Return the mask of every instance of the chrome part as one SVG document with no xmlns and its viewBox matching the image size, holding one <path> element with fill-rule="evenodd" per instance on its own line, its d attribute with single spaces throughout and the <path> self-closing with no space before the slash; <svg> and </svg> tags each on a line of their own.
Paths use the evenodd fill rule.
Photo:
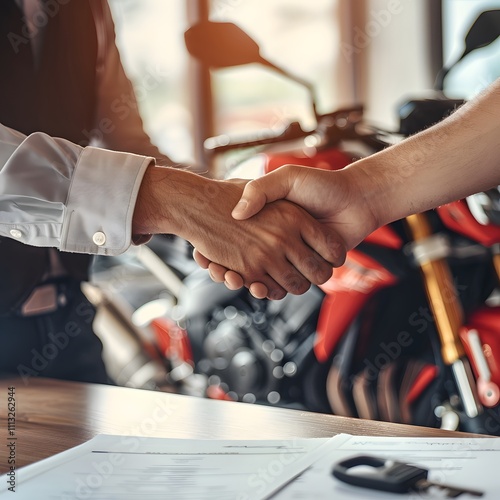
<svg viewBox="0 0 500 500">
<path fill-rule="evenodd" d="M 466 414 L 469 418 L 475 418 L 484 411 L 479 401 L 477 393 L 475 389 L 476 385 L 468 361 L 465 359 L 459 359 L 452 364 L 452 368 L 460 395 L 460 398 Z"/>
<path fill-rule="evenodd" d="M 435 234 L 424 239 L 412 243 L 408 245 L 408 251 L 419 265 L 445 258 L 450 255 L 450 245 L 449 240 L 444 234 Z"/>
</svg>

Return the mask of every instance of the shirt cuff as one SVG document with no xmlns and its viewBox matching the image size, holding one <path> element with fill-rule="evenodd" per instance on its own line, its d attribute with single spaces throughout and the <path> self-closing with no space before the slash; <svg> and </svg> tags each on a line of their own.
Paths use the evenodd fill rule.
<svg viewBox="0 0 500 500">
<path fill-rule="evenodd" d="M 132 220 L 138 193 L 145 172 L 148 166 L 153 163 L 155 158 L 91 147 L 85 147 L 77 162 L 68 194 L 64 216 L 60 249 L 64 251 L 105 255 L 118 255 L 126 251 L 132 243 Z"/>
</svg>

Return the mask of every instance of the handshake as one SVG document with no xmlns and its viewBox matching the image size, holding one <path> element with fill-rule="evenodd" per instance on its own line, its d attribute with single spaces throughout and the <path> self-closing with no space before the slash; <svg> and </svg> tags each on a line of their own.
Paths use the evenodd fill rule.
<svg viewBox="0 0 500 500">
<path fill-rule="evenodd" d="M 347 170 L 335 172 L 294 166 L 286 166 L 260 179 L 249 182 L 239 180 L 231 181 L 210 180 L 184 171 L 155 167 L 148 168 L 141 187 L 134 217 L 134 234 L 167 232 L 176 234 L 191 242 L 196 248 L 194 256 L 200 267 L 208 268 L 213 281 L 224 282 L 228 288 L 237 289 L 245 285 L 256 298 L 282 299 L 287 293 L 301 294 L 307 291 L 312 283 L 318 285 L 327 281 L 332 276 L 332 268 L 343 264 L 347 250 L 353 247 L 375 228 L 375 222 L 369 211 L 355 208 L 348 197 Z"/>
</svg>

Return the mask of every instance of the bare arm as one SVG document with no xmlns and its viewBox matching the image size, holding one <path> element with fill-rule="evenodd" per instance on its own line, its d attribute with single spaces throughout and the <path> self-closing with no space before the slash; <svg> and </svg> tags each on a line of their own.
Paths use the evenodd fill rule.
<svg viewBox="0 0 500 500">
<path fill-rule="evenodd" d="M 455 112 L 452 116 L 431 128 L 406 140 L 399 144 L 350 166 L 346 170 L 347 174 L 352 168 L 354 180 L 358 183 L 380 226 L 408 215 L 424 211 L 500 184 L 500 79 L 485 92 Z"/>
</svg>

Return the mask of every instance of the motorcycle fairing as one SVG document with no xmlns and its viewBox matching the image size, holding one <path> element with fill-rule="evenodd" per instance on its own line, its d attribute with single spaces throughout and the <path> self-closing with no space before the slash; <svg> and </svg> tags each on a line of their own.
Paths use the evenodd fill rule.
<svg viewBox="0 0 500 500">
<path fill-rule="evenodd" d="M 346 261 L 342 267 L 334 269 L 332 276 L 329 281 L 320 287 L 327 295 L 322 305 L 319 318 L 314 348 L 315 355 L 320 362 L 327 361 L 348 327 L 359 312 L 373 295 L 381 289 L 394 285 L 398 280 L 397 276 L 392 273 L 376 260 L 358 250 L 353 250 L 348 253 Z"/>
</svg>

